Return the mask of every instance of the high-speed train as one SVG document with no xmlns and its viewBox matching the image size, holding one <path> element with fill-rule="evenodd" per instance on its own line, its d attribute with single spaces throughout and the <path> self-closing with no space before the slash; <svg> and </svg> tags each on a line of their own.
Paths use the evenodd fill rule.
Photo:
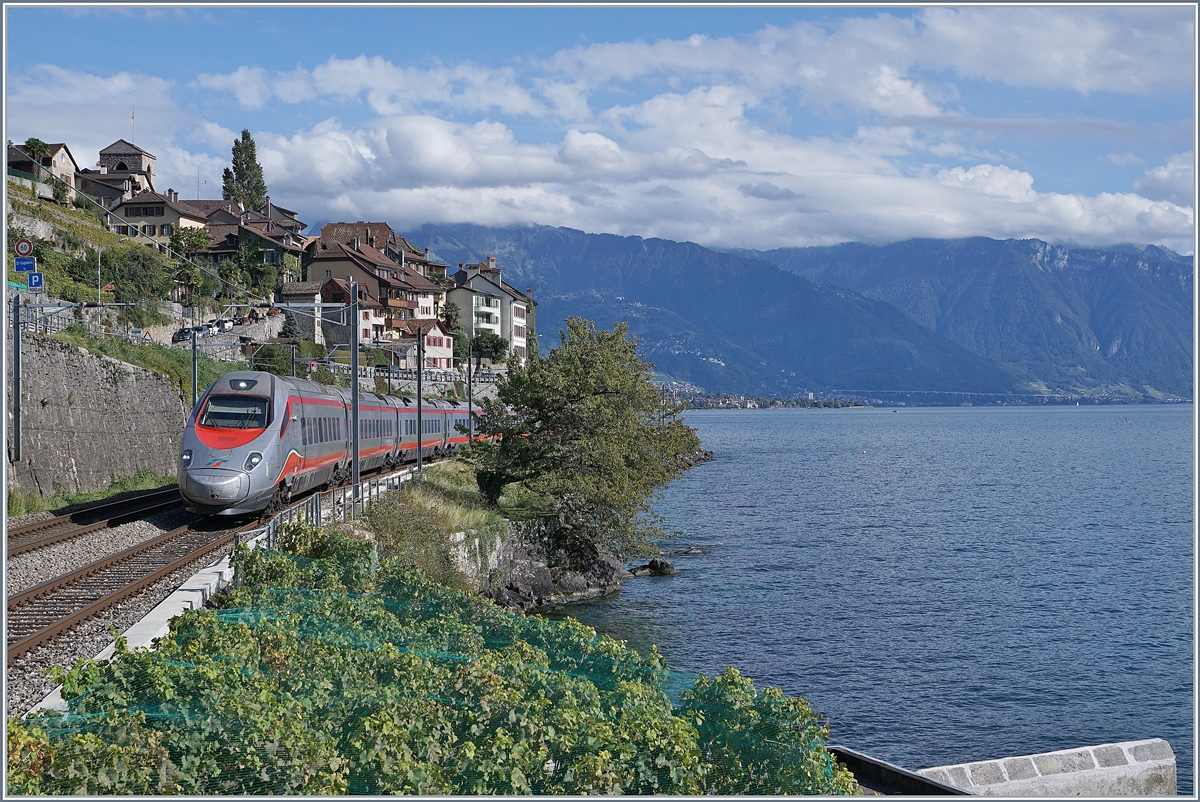
<svg viewBox="0 0 1200 802">
<path fill-rule="evenodd" d="M 189 511 L 205 514 L 234 515 L 263 512 L 309 490 L 346 480 L 352 474 L 352 390 L 253 370 L 225 373 L 206 391 L 193 410 L 183 436 L 178 475 L 179 488 Z M 422 406 L 422 433 L 418 436 L 416 398 L 359 391 L 360 472 L 414 461 L 420 446 L 423 459 L 449 455 L 469 439 L 455 426 L 467 427 L 467 404 L 453 401 L 423 401 Z"/>
</svg>

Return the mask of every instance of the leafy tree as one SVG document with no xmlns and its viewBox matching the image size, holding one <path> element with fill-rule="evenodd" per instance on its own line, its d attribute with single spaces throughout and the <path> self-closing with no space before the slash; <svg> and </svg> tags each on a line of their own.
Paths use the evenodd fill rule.
<svg viewBox="0 0 1200 802">
<path fill-rule="evenodd" d="M 452 331 L 459 328 L 461 324 L 461 310 L 459 306 L 452 302 L 448 302 L 443 305 L 441 318 L 447 329 Z"/>
<path fill-rule="evenodd" d="M 284 322 L 279 334 L 280 338 L 298 338 L 301 334 L 296 320 L 294 316 L 291 312 L 286 312 Z"/>
<path fill-rule="evenodd" d="M 122 302 L 167 299 L 173 284 L 171 267 L 156 250 L 131 242 L 104 249 L 101 260 L 103 282 L 114 284 L 116 301 Z"/>
<path fill-rule="evenodd" d="M 232 147 L 232 167 L 223 169 L 223 178 L 222 197 L 227 200 L 240 199 L 247 208 L 257 210 L 265 207 L 268 192 L 261 165 L 257 161 L 256 145 L 247 128 L 242 130 L 240 140 L 235 140 Z"/>
<path fill-rule="evenodd" d="M 269 344 L 263 346 L 256 351 L 253 358 L 253 368 L 257 370 L 263 370 L 279 376 L 290 376 L 292 363 L 292 348 L 286 345 L 278 344 Z M 296 372 L 300 372 L 299 365 Z"/>
<path fill-rule="evenodd" d="M 477 432 L 494 437 L 469 446 L 464 457 L 473 465 L 480 490 L 491 503 L 497 502 L 505 486 L 518 481 L 547 500 L 546 512 L 555 516 L 565 545 L 606 549 L 622 557 L 651 551 L 652 540 L 661 535 L 649 508 L 658 488 L 680 475 L 685 466 L 681 458 L 698 450 L 700 443 L 693 430 L 675 418 L 681 408 L 662 395 L 652 381 L 652 368 L 638 356 L 636 338 L 628 337 L 628 324 L 618 323 L 612 331 L 597 330 L 593 322 L 572 316 L 564 333 L 560 329 L 561 345 L 544 358 L 530 359 L 525 366 L 513 365 L 497 387 L 497 397 L 484 402 Z"/>
<path fill-rule="evenodd" d="M 299 258 L 293 254 L 289 253 L 285 253 L 283 257 L 283 263 L 282 280 L 285 282 L 295 282 L 299 281 L 302 273 L 301 262 Z"/>
<path fill-rule="evenodd" d="M 195 255 L 209 246 L 206 229 L 194 227 L 176 227 L 171 235 L 170 244 L 172 252 L 185 258 L 179 259 L 175 273 L 175 279 L 184 289 L 188 296 L 190 304 L 194 305 L 195 295 L 204 285 L 203 271 L 194 262 Z"/>
<path fill-rule="evenodd" d="M 471 345 L 471 350 L 479 355 L 476 366 L 477 370 L 481 365 L 482 358 L 487 357 L 494 363 L 504 362 L 507 354 L 508 342 L 498 335 L 490 331 L 482 331 L 473 338 Z"/>
<path fill-rule="evenodd" d="M 455 365 L 466 365 L 466 362 L 469 358 L 469 339 L 464 329 L 460 326 L 451 331 L 453 338 L 453 356 Z"/>
<path fill-rule="evenodd" d="M 42 159 L 51 155 L 49 145 L 38 138 L 28 138 L 24 144 L 24 150 L 34 163 L 40 166 Z M 34 174 L 39 173 L 35 168 Z"/>
<path fill-rule="evenodd" d="M 196 227 L 186 227 L 176 226 L 170 238 L 170 247 L 174 253 L 190 258 L 208 247 L 209 243 L 208 234 L 204 228 Z"/>
</svg>

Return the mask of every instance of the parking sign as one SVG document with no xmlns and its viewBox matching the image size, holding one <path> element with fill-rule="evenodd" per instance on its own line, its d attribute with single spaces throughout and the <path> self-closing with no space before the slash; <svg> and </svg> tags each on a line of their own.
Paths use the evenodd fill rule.
<svg viewBox="0 0 1200 802">
<path fill-rule="evenodd" d="M 39 272 L 32 272 L 27 277 L 27 286 L 30 291 L 41 291 L 43 288 L 43 274 Z"/>
<path fill-rule="evenodd" d="M 16 272 L 33 272 L 36 268 L 36 258 L 31 256 L 25 257 L 18 256 L 14 259 Z"/>
</svg>

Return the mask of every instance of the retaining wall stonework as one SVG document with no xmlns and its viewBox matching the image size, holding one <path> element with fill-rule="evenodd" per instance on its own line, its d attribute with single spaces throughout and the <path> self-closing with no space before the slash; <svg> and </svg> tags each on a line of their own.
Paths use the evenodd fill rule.
<svg viewBox="0 0 1200 802">
<path fill-rule="evenodd" d="M 115 479 L 149 469 L 160 475 L 174 475 L 189 407 L 179 390 L 165 376 L 39 335 L 24 332 L 22 336 L 22 446 L 20 463 L 13 463 L 11 375 L 5 377 L 9 387 L 7 456 L 10 483 L 27 492 L 34 488 L 44 496 L 53 493 L 56 485 L 68 493 L 90 492 L 106 488 Z M 10 336 L 6 342 L 10 367 L 12 354 Z"/>
<path fill-rule="evenodd" d="M 918 773 L 930 778 L 965 790 L 973 794 L 1023 797 L 1038 796 L 1174 796 L 1177 792 L 1176 763 L 1174 754 L 1168 742 L 1162 739 L 1150 739 L 1063 750 L 1039 754 L 923 769 Z"/>
</svg>

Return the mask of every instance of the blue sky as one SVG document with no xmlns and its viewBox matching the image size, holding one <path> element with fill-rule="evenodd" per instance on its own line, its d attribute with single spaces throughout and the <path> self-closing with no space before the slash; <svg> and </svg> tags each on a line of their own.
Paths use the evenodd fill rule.
<svg viewBox="0 0 1200 802">
<path fill-rule="evenodd" d="M 159 183 L 194 198 L 199 172 L 201 197 L 217 197 L 233 139 L 245 127 L 256 139 L 272 199 L 309 221 L 383 219 L 402 231 L 427 222 L 529 223 L 755 248 L 959 236 L 1030 237 L 1076 244 L 1154 243 L 1191 253 L 1194 241 L 1195 6 L 820 8 L 579 8 L 7 7 L 5 29 L 7 139 L 65 141 L 82 165 L 93 164 L 101 147 L 131 136 L 131 107 L 136 106 L 136 143 L 157 156 Z"/>
</svg>

